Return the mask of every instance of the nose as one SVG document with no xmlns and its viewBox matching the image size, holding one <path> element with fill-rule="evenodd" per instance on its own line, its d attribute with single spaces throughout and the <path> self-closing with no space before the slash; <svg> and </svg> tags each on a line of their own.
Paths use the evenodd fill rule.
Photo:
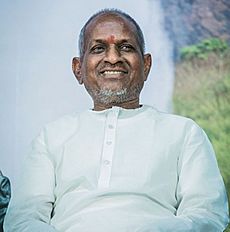
<svg viewBox="0 0 230 232">
<path fill-rule="evenodd" d="M 106 55 L 104 61 L 108 62 L 112 64 L 114 64 L 121 61 L 121 55 L 118 49 L 114 46 L 111 47 L 107 50 Z"/>
</svg>

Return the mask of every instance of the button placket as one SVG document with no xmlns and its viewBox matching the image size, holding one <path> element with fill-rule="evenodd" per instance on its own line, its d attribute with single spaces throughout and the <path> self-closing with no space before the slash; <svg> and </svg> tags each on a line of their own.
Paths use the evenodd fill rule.
<svg viewBox="0 0 230 232">
<path fill-rule="evenodd" d="M 98 181 L 98 188 L 104 188 L 109 187 L 110 180 L 111 174 L 113 157 L 115 141 L 115 137 L 117 120 L 119 112 L 119 108 L 115 108 L 108 112 L 105 128 L 105 134 L 103 147 L 102 156 L 102 162 L 100 170 L 100 173 Z"/>
<path fill-rule="evenodd" d="M 111 124 L 109 124 L 108 127 L 110 129 L 114 129 L 114 126 Z"/>
</svg>

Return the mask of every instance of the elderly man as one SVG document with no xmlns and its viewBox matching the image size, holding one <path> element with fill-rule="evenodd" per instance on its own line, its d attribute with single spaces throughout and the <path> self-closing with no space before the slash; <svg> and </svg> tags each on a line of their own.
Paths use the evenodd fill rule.
<svg viewBox="0 0 230 232">
<path fill-rule="evenodd" d="M 212 232 L 223 231 L 228 221 L 228 209 L 224 185 L 218 168 L 213 150 L 204 131 L 191 120 L 178 116 L 162 113 L 149 106 L 139 104 L 140 93 L 147 78 L 151 65 L 151 54 L 145 54 L 143 35 L 137 23 L 128 15 L 117 10 L 103 10 L 91 17 L 81 31 L 79 42 L 80 52 L 80 57 L 73 59 L 73 71 L 79 83 L 84 85 L 94 102 L 93 109 L 80 113 L 72 114 L 47 125 L 33 144 L 31 153 L 28 157 L 23 171 L 22 182 L 14 195 L 5 220 L 5 232 L 12 232 L 56 232 L 146 232 L 193 231 Z"/>
</svg>

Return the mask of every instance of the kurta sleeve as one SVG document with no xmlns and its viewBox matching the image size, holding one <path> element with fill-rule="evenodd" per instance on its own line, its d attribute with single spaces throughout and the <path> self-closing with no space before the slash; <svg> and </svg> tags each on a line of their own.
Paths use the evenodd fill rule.
<svg viewBox="0 0 230 232">
<path fill-rule="evenodd" d="M 13 232 L 17 231 L 24 232 L 56 232 L 55 228 L 50 225 L 50 222 L 53 206 L 55 199 L 54 193 L 55 181 L 54 166 L 49 154 L 45 140 L 45 133 L 43 130 L 36 140 L 32 143 L 32 147 L 31 151 L 29 155 L 26 159 L 25 165 L 23 166 L 22 173 L 20 180 L 16 185 L 15 191 L 13 191 L 12 198 L 5 218 L 4 225 L 4 232 Z"/>
<path fill-rule="evenodd" d="M 226 228 L 229 221 L 228 210 L 228 204 L 225 187 L 220 173 L 212 146 L 204 131 L 200 127 L 195 124 L 193 124 L 185 138 L 181 154 L 178 161 L 178 184 L 176 192 L 176 196 L 178 203 L 177 212 L 175 216 L 162 218 L 155 218 L 151 223 L 140 228 L 137 232 L 166 232 L 170 231 L 183 232 L 221 232 Z"/>
<path fill-rule="evenodd" d="M 213 148 L 205 132 L 198 126 L 194 124 L 191 129 L 186 138 L 179 162 L 179 179 L 177 192 L 176 194 L 179 204 L 177 211 L 177 216 L 182 217 L 190 221 L 192 231 L 207 231 L 212 232 L 223 231 L 226 227 L 229 221 L 228 212 L 228 202 L 225 187 L 218 166 Z"/>
</svg>

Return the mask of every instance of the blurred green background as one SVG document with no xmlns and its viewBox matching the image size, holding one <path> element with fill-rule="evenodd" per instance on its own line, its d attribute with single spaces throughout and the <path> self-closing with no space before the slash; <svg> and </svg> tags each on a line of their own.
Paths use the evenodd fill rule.
<svg viewBox="0 0 230 232">
<path fill-rule="evenodd" d="M 181 49 L 181 59 L 176 66 L 176 73 L 175 86 L 173 100 L 175 113 L 189 117 L 196 121 L 206 132 L 214 147 L 220 170 L 222 174 L 225 184 L 229 200 L 230 195 L 230 48 L 225 42 L 218 38 L 211 38 L 203 40 L 199 43 Z M 230 232 L 230 226 L 225 231 Z"/>
</svg>

